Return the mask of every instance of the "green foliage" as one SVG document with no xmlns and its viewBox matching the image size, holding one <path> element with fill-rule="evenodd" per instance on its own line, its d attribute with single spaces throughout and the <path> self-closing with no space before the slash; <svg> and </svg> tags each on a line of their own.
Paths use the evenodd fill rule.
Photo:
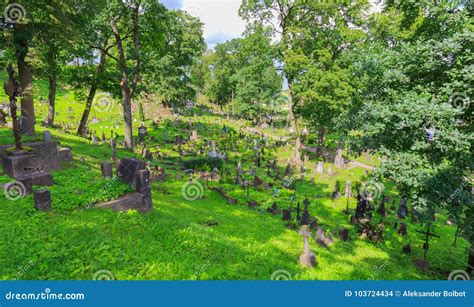
<svg viewBox="0 0 474 307">
<path fill-rule="evenodd" d="M 196 158 L 187 160 L 186 158 L 183 162 L 183 165 L 185 169 L 205 170 L 220 169 L 221 169 L 223 164 L 222 159 L 209 157 L 205 157 L 207 158 Z"/>
<path fill-rule="evenodd" d="M 469 99 L 473 97 L 472 84 L 472 49 L 474 38 L 472 24 L 465 9 L 457 8 L 456 12 L 449 12 L 444 5 L 438 9 L 425 2 L 420 2 L 415 16 L 410 22 L 416 25 L 409 38 L 398 37 L 390 39 L 393 44 L 386 44 L 387 37 L 377 29 L 374 41 L 362 46 L 355 52 L 354 77 L 359 80 L 359 91 L 354 97 L 353 114 L 344 119 L 351 132 L 350 146 L 352 150 L 358 153 L 365 151 L 374 152 L 384 157 L 384 161 L 378 169 L 377 176 L 394 180 L 401 194 L 410 199 L 415 210 L 423 217 L 424 221 L 429 221 L 434 213 L 447 208 L 456 219 L 467 218 L 463 212 L 474 205 L 467 186 L 473 170 L 472 147 L 474 139 L 472 117 L 473 106 Z M 434 131 L 434 138 L 430 142 L 427 138 L 427 131 Z M 401 13 L 406 13 L 413 3 L 401 8 Z M 448 27 L 449 31 L 432 32 L 433 30 Z"/>
</svg>

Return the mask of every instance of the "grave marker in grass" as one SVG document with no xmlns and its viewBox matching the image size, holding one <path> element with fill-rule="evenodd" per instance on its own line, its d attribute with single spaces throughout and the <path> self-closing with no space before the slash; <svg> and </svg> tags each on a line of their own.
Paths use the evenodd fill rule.
<svg viewBox="0 0 474 307">
<path fill-rule="evenodd" d="M 427 269 L 428 268 L 428 264 L 426 260 L 427 256 L 427 253 L 429 249 L 429 241 L 430 237 L 434 237 L 439 238 L 441 237 L 435 234 L 430 231 L 431 227 L 431 223 L 428 223 L 425 231 L 419 230 L 416 231 L 419 233 L 425 235 L 425 238 L 423 246 L 424 251 L 423 260 L 417 261 L 415 263 L 417 266 L 423 269 Z"/>
<path fill-rule="evenodd" d="M 314 253 L 310 250 L 309 238 L 311 237 L 311 232 L 307 230 L 308 225 L 303 225 L 299 233 L 303 238 L 304 240 L 304 250 L 302 255 L 300 255 L 300 259 L 299 260 L 300 264 L 306 267 L 311 268 L 315 267 L 316 263 L 316 257 Z"/>
</svg>

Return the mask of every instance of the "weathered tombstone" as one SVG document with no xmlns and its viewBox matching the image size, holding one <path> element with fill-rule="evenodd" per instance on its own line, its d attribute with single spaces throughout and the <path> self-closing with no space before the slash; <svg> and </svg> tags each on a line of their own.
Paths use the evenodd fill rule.
<svg viewBox="0 0 474 307">
<path fill-rule="evenodd" d="M 326 235 L 324 229 L 320 228 L 318 228 L 316 234 L 315 238 L 315 242 L 322 246 L 322 247 L 327 248 L 328 246 L 326 240 L 327 240 Z"/>
<path fill-rule="evenodd" d="M 254 184 L 253 182 L 254 187 L 258 187 L 262 185 L 263 185 L 264 181 L 260 178 L 258 176 L 254 176 Z"/>
<path fill-rule="evenodd" d="M 310 224 L 310 220 L 309 205 L 309 201 L 306 197 L 304 200 L 304 208 L 303 213 L 301 219 L 301 225 L 308 225 Z"/>
<path fill-rule="evenodd" d="M 397 212 L 397 216 L 402 219 L 406 218 L 407 213 L 408 211 L 407 204 L 407 200 L 404 198 L 403 197 L 400 201 L 400 205 Z"/>
<path fill-rule="evenodd" d="M 57 152 L 57 157 L 60 162 L 69 162 L 73 161 L 73 154 L 71 149 L 69 148 L 59 148 Z"/>
<path fill-rule="evenodd" d="M 152 162 L 153 160 L 153 156 L 149 149 L 146 149 L 144 153 L 144 158 L 149 161 Z"/>
<path fill-rule="evenodd" d="M 117 170 L 117 175 L 119 179 L 123 182 L 130 184 L 135 188 L 137 187 L 136 178 L 136 173 L 140 170 L 146 169 L 146 165 L 144 161 L 139 160 L 131 158 L 125 158 L 118 161 Z"/>
<path fill-rule="evenodd" d="M 102 162 L 101 165 L 101 172 L 103 177 L 106 178 L 111 178 L 113 177 L 112 170 L 112 163 L 106 162 Z"/>
<path fill-rule="evenodd" d="M 94 132 L 93 132 L 91 136 L 92 140 L 92 142 L 94 145 L 98 145 L 98 143 L 99 143 L 97 138 Z"/>
<path fill-rule="evenodd" d="M 402 222 L 400 225 L 399 229 L 398 230 L 398 234 L 403 235 L 401 236 L 406 236 L 407 234 L 407 226 L 406 224 Z"/>
<path fill-rule="evenodd" d="M 319 161 L 317 165 L 316 172 L 321 174 L 324 173 L 324 163 L 321 161 Z"/>
<path fill-rule="evenodd" d="M 402 252 L 406 254 L 410 254 L 412 253 L 412 249 L 410 244 L 406 244 L 408 245 L 404 245 L 402 249 Z"/>
<path fill-rule="evenodd" d="M 112 159 L 114 162 L 117 158 L 116 149 L 117 145 L 117 141 L 113 138 L 111 140 Z"/>
<path fill-rule="evenodd" d="M 280 212 L 280 210 L 279 210 L 277 205 L 276 202 L 274 202 L 271 207 L 267 209 L 267 212 L 273 215 L 279 214 Z"/>
<path fill-rule="evenodd" d="M 336 167 L 340 168 L 344 168 L 345 164 L 344 157 L 343 159 L 342 153 L 342 149 L 338 148 L 340 149 L 337 149 L 337 152 L 334 163 Z"/>
<path fill-rule="evenodd" d="M 272 164 L 272 169 L 275 171 L 277 169 L 277 165 L 278 161 L 276 157 L 275 157 Z"/>
<path fill-rule="evenodd" d="M 349 239 L 349 231 L 348 229 L 343 227 L 339 227 L 339 239 L 342 241 L 348 241 Z"/>
<path fill-rule="evenodd" d="M 5 127 L 7 124 L 6 115 L 4 111 L 2 110 L 4 109 L 0 109 L 0 127 Z"/>
<path fill-rule="evenodd" d="M 315 218 L 311 218 L 310 221 L 309 225 L 310 229 L 314 230 L 317 229 L 318 225 L 317 223 L 317 219 Z"/>
<path fill-rule="evenodd" d="M 315 254 L 311 252 L 309 242 L 309 237 L 311 236 L 311 232 L 307 230 L 307 225 L 303 225 L 299 233 L 304 239 L 304 251 L 302 255 L 300 255 L 300 264 L 309 268 L 311 268 L 315 267 L 316 263 L 316 258 Z"/>
<path fill-rule="evenodd" d="M 51 193 L 50 191 L 45 189 L 46 190 L 42 190 L 34 191 L 34 198 L 35 208 L 40 211 L 47 211 L 51 209 Z"/>
<path fill-rule="evenodd" d="M 387 215 L 385 204 L 385 197 L 382 197 L 381 203 L 377 211 L 378 211 L 378 212 L 382 217 L 386 217 Z"/>
<path fill-rule="evenodd" d="M 136 182 L 136 190 L 137 192 L 145 195 L 145 194 L 150 193 L 151 189 L 150 184 L 150 171 L 146 169 L 142 169 L 137 171 L 135 180 Z"/>
<path fill-rule="evenodd" d="M 43 134 L 43 138 L 44 142 L 53 142 L 53 139 L 51 134 L 50 131 L 44 131 Z"/>
<path fill-rule="evenodd" d="M 198 141 L 199 137 L 198 139 L 198 134 L 196 130 L 193 130 L 191 136 L 190 140 L 193 141 Z"/>
<path fill-rule="evenodd" d="M 260 167 L 261 165 L 261 159 L 260 152 L 257 152 L 256 157 L 256 164 L 255 162 L 256 167 Z"/>
<path fill-rule="evenodd" d="M 366 203 L 364 199 L 359 195 L 358 194 L 357 204 L 355 213 L 355 217 L 356 219 L 360 219 L 364 217 L 366 212 Z"/>
<path fill-rule="evenodd" d="M 144 140 L 144 138 L 148 135 L 147 131 L 147 127 L 142 124 L 139 128 L 138 126 L 138 135 L 140 140 Z"/>
<path fill-rule="evenodd" d="M 330 165 L 328 168 L 328 175 L 332 175 L 333 174 L 332 169 L 332 168 Z"/>
</svg>

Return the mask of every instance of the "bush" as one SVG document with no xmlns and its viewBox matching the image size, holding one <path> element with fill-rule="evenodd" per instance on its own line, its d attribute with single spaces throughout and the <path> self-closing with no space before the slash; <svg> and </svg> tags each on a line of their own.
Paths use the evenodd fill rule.
<svg viewBox="0 0 474 307">
<path fill-rule="evenodd" d="M 215 169 L 213 168 L 221 169 L 223 163 L 221 159 L 217 158 L 214 158 L 209 157 L 205 158 L 197 158 L 189 160 L 185 160 L 183 161 L 183 165 L 185 169 L 198 169 L 196 170 Z"/>
</svg>

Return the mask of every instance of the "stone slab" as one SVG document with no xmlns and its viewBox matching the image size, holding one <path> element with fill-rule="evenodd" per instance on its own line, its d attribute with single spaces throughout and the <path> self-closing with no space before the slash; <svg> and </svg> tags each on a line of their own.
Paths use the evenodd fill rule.
<svg viewBox="0 0 474 307">
<path fill-rule="evenodd" d="M 115 211 L 121 211 L 136 210 L 140 212 L 147 212 L 152 210 L 151 193 L 145 195 L 138 193 L 131 193 L 112 201 L 95 205 L 94 207 L 99 208 L 107 208 L 111 209 Z"/>
</svg>

